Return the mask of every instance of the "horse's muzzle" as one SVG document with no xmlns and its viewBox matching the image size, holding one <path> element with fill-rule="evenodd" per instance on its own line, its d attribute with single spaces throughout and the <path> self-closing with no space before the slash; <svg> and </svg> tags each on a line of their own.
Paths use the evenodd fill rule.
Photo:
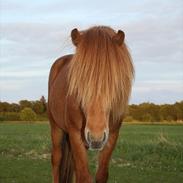
<svg viewBox="0 0 183 183">
<path fill-rule="evenodd" d="M 88 131 L 86 135 L 86 140 L 88 144 L 90 150 L 102 150 L 107 140 L 108 136 L 106 132 L 104 132 L 103 136 L 100 138 L 96 138 Z"/>
</svg>

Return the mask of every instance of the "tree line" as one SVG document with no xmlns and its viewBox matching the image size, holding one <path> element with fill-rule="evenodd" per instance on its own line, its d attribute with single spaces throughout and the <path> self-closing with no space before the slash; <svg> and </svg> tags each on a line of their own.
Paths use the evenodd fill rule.
<svg viewBox="0 0 183 183">
<path fill-rule="evenodd" d="M 34 101 L 22 100 L 17 103 L 0 102 L 0 121 L 44 121 L 48 120 L 47 117 L 46 105 L 47 106 L 46 100 L 44 96 L 43 96 L 38 100 Z"/>
<path fill-rule="evenodd" d="M 136 121 L 145 122 L 160 122 L 167 121 L 169 122 L 174 121 L 178 122 L 183 121 L 183 101 L 182 101 L 171 104 L 164 104 L 160 105 L 152 103 L 147 103 L 135 104 L 129 105 L 128 111 L 126 116 L 125 121 L 130 122 Z M 43 96 L 38 100 L 34 101 L 22 100 L 17 103 L 0 102 L 0 121 L 48 121 L 46 107 L 47 105 L 46 100 L 44 96 Z"/>
<path fill-rule="evenodd" d="M 179 122 L 183 121 L 183 101 L 182 101 L 171 104 L 165 104 L 159 105 L 152 103 L 144 103 L 137 105 L 133 104 L 129 106 L 128 112 L 127 114 L 126 121 L 132 121 L 151 122 L 157 122 L 170 121 L 168 122 L 174 121 Z"/>
</svg>

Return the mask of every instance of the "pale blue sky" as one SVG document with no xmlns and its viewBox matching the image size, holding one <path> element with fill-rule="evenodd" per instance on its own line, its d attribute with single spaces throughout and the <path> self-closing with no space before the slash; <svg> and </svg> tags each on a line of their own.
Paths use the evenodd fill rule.
<svg viewBox="0 0 183 183">
<path fill-rule="evenodd" d="M 87 1 L 81 0 L 77 1 L 73 0 L 34 0 L 30 1 L 16 0 L 0 0 L 0 101 L 17 102 L 22 99 L 27 99 L 32 100 L 39 99 L 41 95 L 47 96 L 47 86 L 49 70 L 55 59 L 65 54 L 74 52 L 74 47 L 71 42 L 70 37 L 70 31 L 75 27 L 81 30 L 94 25 L 108 25 L 115 29 L 121 29 L 125 31 L 126 35 L 126 41 L 131 52 L 133 58 L 136 71 L 136 77 L 132 93 L 131 103 L 151 102 L 158 103 L 173 103 L 177 101 L 183 100 L 183 0 L 148 0 L 108 1 L 100 0 Z"/>
</svg>

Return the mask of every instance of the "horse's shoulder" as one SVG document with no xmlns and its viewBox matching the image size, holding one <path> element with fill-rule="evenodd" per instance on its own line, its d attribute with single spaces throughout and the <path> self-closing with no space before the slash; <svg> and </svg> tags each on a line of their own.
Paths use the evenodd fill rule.
<svg viewBox="0 0 183 183">
<path fill-rule="evenodd" d="M 66 55 L 57 59 L 53 64 L 50 71 L 49 80 L 49 86 L 51 86 L 53 82 L 56 78 L 59 72 L 63 67 L 63 66 L 71 60 L 73 56 L 71 53 L 70 55 Z"/>
<path fill-rule="evenodd" d="M 70 55 L 66 55 L 57 59 L 53 64 L 51 68 L 50 73 L 54 72 L 58 72 L 66 63 L 72 59 L 73 55 L 71 53 Z"/>
</svg>

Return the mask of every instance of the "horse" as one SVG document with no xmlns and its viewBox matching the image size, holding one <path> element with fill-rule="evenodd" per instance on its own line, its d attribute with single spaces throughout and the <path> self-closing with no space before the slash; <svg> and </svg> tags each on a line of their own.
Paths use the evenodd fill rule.
<svg viewBox="0 0 183 183">
<path fill-rule="evenodd" d="M 71 183 L 74 179 L 76 183 L 92 183 L 93 179 L 89 171 L 87 155 L 87 150 L 99 150 L 98 162 L 98 166 L 95 178 L 96 183 L 106 183 L 108 179 L 108 169 L 111 156 L 117 141 L 121 125 L 127 110 L 134 76 L 134 69 L 132 59 L 124 40 L 126 34 L 121 30 L 116 31 L 108 26 L 95 26 L 88 29 L 80 31 L 76 28 L 71 31 L 71 36 L 72 42 L 75 47 L 75 53 L 70 55 L 66 55 L 56 60 L 52 66 L 50 71 L 48 87 L 48 115 L 50 123 L 52 146 L 51 160 L 52 164 L 52 174 L 54 183 Z"/>
</svg>

